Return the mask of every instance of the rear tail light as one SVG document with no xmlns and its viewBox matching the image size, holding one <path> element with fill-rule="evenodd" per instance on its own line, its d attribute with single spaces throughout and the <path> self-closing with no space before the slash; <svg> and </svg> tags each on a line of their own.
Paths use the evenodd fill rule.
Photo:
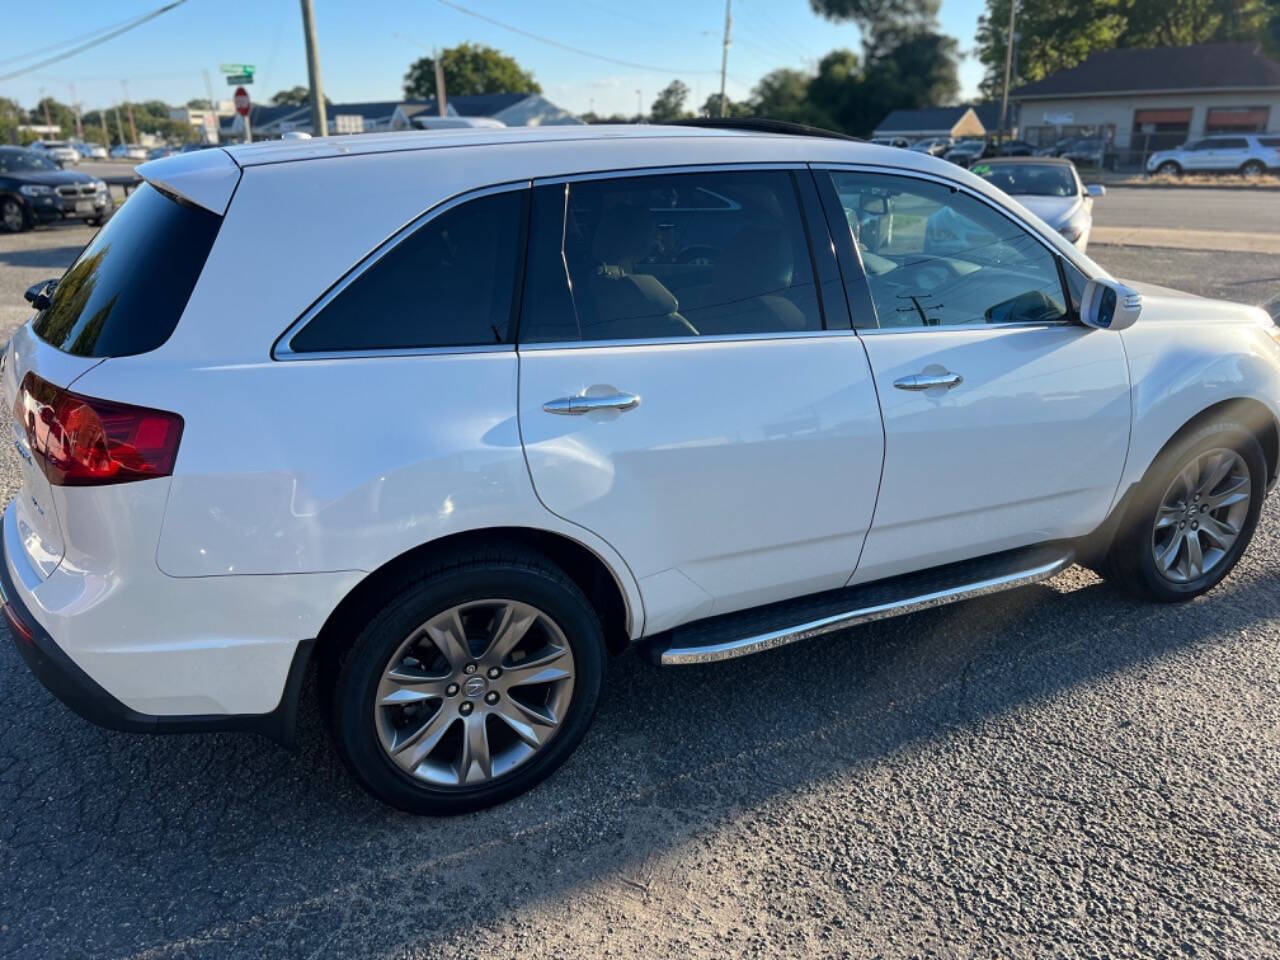
<svg viewBox="0 0 1280 960">
<path fill-rule="evenodd" d="M 28 446 L 39 459 L 50 484 L 69 486 L 100 485 L 171 475 L 184 424 L 178 414 L 82 396 L 60 388 L 29 372 L 22 382 L 15 405 L 14 418 L 25 430 Z"/>
</svg>

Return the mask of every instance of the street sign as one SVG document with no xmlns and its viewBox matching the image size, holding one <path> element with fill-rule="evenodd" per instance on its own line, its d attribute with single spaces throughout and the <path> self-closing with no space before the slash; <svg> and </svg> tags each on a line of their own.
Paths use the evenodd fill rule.
<svg viewBox="0 0 1280 960">
<path fill-rule="evenodd" d="M 250 113 L 251 102 L 249 94 L 243 87 L 238 87 L 234 94 L 234 103 L 237 113 L 242 116 L 246 116 Z"/>
<path fill-rule="evenodd" d="M 247 64 L 221 64 L 220 67 L 221 72 L 231 74 L 247 74 L 252 75 L 255 71 L 255 66 Z"/>
<path fill-rule="evenodd" d="M 249 84 L 253 83 L 253 74 L 233 74 L 226 77 L 228 85 L 235 86 Z"/>
</svg>

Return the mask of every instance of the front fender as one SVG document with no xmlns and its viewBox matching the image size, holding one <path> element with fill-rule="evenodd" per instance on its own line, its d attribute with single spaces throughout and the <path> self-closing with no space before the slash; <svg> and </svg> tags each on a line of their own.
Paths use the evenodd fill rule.
<svg viewBox="0 0 1280 960">
<path fill-rule="evenodd" d="M 1139 482 L 1159 453 L 1179 430 L 1203 411 L 1228 400 L 1253 400 L 1265 406 L 1274 422 L 1280 421 L 1280 348 L 1267 332 L 1268 317 L 1260 310 L 1234 305 L 1236 319 L 1243 313 L 1249 322 L 1231 321 L 1218 323 L 1148 322 L 1145 316 L 1122 334 L 1129 363 L 1131 379 L 1132 417 L 1130 448 L 1116 501 L 1134 484 Z M 1215 312 L 1226 306 L 1209 301 L 1185 301 L 1191 309 Z"/>
</svg>

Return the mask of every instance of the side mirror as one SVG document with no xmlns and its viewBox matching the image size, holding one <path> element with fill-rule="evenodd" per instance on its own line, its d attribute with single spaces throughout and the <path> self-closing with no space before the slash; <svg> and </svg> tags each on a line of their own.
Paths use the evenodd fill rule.
<svg viewBox="0 0 1280 960">
<path fill-rule="evenodd" d="M 1096 198 L 1105 196 L 1106 192 L 1105 186 L 1100 184 L 1090 184 L 1085 186 L 1088 196 Z"/>
<path fill-rule="evenodd" d="M 57 279 L 50 279 L 33 285 L 25 291 L 24 298 L 38 311 L 43 311 L 51 305 L 51 295 L 57 283 Z"/>
<path fill-rule="evenodd" d="M 1118 331 L 1131 327 L 1138 319 L 1142 305 L 1142 295 L 1125 285 L 1112 281 L 1092 278 L 1086 285 L 1081 299 L 1080 318 L 1084 325 L 1098 329 Z"/>
</svg>

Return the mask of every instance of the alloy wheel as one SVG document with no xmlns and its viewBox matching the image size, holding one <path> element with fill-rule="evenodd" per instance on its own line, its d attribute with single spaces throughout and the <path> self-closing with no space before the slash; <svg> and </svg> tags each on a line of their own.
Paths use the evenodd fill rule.
<svg viewBox="0 0 1280 960">
<path fill-rule="evenodd" d="M 573 652 L 562 631 L 546 613 L 528 604 L 508 599 L 487 599 L 459 604 L 440 612 L 412 631 L 391 657 L 378 684 L 374 706 L 377 734 L 384 753 L 402 772 L 437 787 L 457 788 L 482 785 L 506 774 L 533 758 L 557 733 L 572 700 L 575 673 Z"/>
<path fill-rule="evenodd" d="M 1243 458 L 1233 450 L 1218 448 L 1199 454 L 1178 473 L 1161 500 L 1153 527 L 1151 543 L 1157 571 L 1168 580 L 1179 583 L 1193 582 L 1210 573 L 1220 564 L 1238 540 L 1248 515 L 1252 491 L 1250 471 Z"/>
<path fill-rule="evenodd" d="M 20 232 L 24 224 L 24 216 L 22 210 L 14 200 L 5 200 L 0 206 L 0 220 L 9 232 Z"/>
</svg>

